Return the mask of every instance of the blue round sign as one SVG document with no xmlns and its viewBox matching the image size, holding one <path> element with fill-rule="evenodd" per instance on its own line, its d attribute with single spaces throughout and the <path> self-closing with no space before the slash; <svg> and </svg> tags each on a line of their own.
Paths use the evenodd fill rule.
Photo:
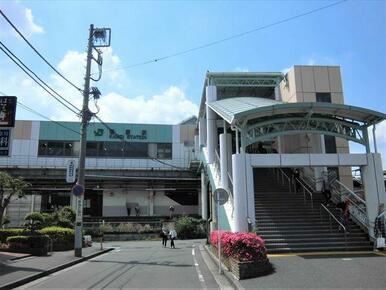
<svg viewBox="0 0 386 290">
<path fill-rule="evenodd" d="M 84 188 L 83 186 L 79 184 L 75 184 L 72 189 L 72 194 L 76 196 L 81 196 L 84 192 Z"/>
</svg>

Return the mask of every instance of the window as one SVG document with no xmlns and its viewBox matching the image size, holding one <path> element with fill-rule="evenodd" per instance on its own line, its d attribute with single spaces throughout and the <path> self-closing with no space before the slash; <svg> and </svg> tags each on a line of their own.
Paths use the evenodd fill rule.
<svg viewBox="0 0 386 290">
<path fill-rule="evenodd" d="M 48 148 L 47 155 L 52 156 L 63 156 L 64 150 L 64 142 L 56 141 L 49 141 L 48 144 Z"/>
<path fill-rule="evenodd" d="M 86 156 L 89 157 L 97 157 L 98 155 L 98 148 L 99 142 L 87 142 L 86 149 Z"/>
<path fill-rule="evenodd" d="M 129 143 L 125 143 L 124 153 L 124 157 L 135 158 L 148 158 L 148 143 L 142 142 L 133 142 Z"/>
<path fill-rule="evenodd" d="M 172 159 L 172 144 L 170 143 L 158 143 L 157 146 L 157 158 L 166 159 Z"/>
<path fill-rule="evenodd" d="M 331 93 L 316 93 L 316 102 L 318 102 L 331 103 Z"/>
<path fill-rule="evenodd" d="M 46 141 L 39 141 L 38 154 L 38 156 L 43 156 L 47 155 L 48 142 Z"/>
<path fill-rule="evenodd" d="M 337 153 L 336 146 L 336 140 L 334 136 L 324 135 L 325 148 L 325 152 L 328 153 Z"/>
<path fill-rule="evenodd" d="M 123 142 L 103 142 L 102 150 L 99 150 L 99 156 L 102 157 L 123 157 Z"/>
</svg>

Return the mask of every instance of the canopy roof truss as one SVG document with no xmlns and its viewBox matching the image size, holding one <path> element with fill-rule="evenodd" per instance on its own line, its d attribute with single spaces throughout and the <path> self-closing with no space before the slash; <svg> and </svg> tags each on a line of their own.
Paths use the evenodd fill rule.
<svg viewBox="0 0 386 290">
<path fill-rule="evenodd" d="M 359 143 L 367 147 L 368 145 L 368 140 L 367 127 L 356 123 L 347 121 L 321 117 L 310 117 L 309 118 L 299 117 L 285 117 L 278 119 L 274 119 L 270 121 L 259 122 L 245 127 L 245 130 L 242 130 L 242 146 L 247 146 L 256 142 L 265 140 L 284 135 L 306 133 L 317 133 L 339 137 Z"/>
</svg>

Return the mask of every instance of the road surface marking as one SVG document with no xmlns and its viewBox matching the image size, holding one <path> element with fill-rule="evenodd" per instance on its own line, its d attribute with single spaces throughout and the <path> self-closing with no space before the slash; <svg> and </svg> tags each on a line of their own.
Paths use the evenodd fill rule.
<svg viewBox="0 0 386 290">
<path fill-rule="evenodd" d="M 206 290 L 207 289 L 205 281 L 203 276 L 200 270 L 199 265 L 196 258 L 194 249 L 195 245 L 193 243 L 192 254 L 195 267 L 198 277 L 199 280 L 201 285 L 201 288 Z"/>
</svg>

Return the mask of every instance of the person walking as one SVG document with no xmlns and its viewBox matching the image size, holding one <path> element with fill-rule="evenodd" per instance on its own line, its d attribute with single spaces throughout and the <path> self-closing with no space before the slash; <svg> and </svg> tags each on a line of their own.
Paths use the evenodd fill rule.
<svg viewBox="0 0 386 290">
<path fill-rule="evenodd" d="M 176 233 L 175 229 L 172 229 L 170 232 L 171 248 L 173 248 L 175 249 L 174 239 L 175 240 L 177 236 L 177 231 Z"/>
<path fill-rule="evenodd" d="M 165 248 L 167 246 L 167 242 L 169 233 L 168 229 L 166 227 L 162 227 L 161 233 L 162 239 L 162 244 Z"/>
</svg>

